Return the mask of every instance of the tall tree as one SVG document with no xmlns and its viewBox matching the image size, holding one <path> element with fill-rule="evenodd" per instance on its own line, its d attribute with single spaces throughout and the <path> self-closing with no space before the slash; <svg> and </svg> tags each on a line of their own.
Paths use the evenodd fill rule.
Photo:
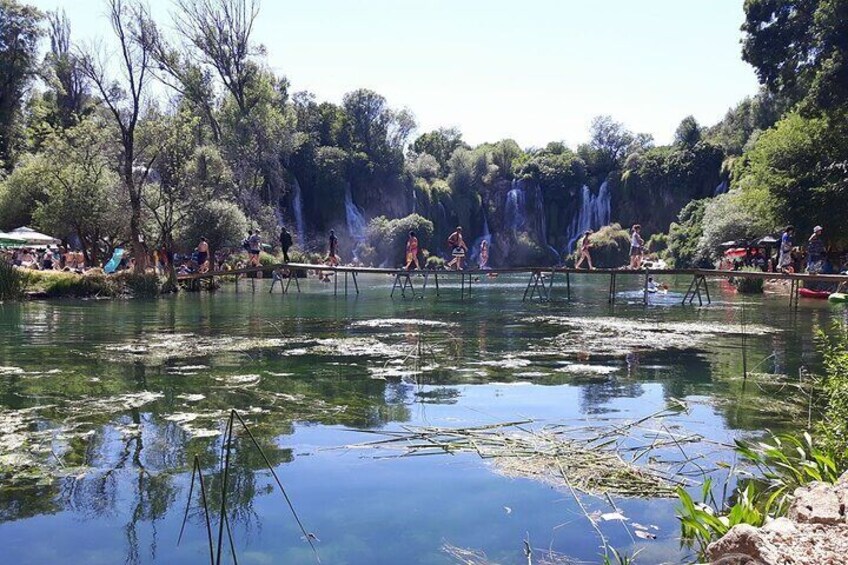
<svg viewBox="0 0 848 565">
<path fill-rule="evenodd" d="M 38 43 L 41 33 L 39 25 L 42 18 L 41 13 L 32 7 L 20 4 L 17 0 L 0 0 L 0 167 L 12 169 L 22 100 L 37 71 L 37 57 Z"/>
<path fill-rule="evenodd" d="M 682 120 L 675 132 L 674 139 L 674 144 L 679 147 L 684 148 L 693 148 L 701 139 L 702 133 L 702 129 L 699 125 L 694 117 L 690 115 Z"/>
<path fill-rule="evenodd" d="M 45 80 L 51 87 L 56 108 L 57 122 L 56 126 L 67 128 L 77 124 L 86 112 L 86 106 L 89 98 L 85 84 L 85 79 L 81 71 L 78 59 L 72 54 L 71 33 L 70 22 L 65 12 L 56 12 L 47 13 L 49 27 L 48 32 L 50 44 L 50 50 L 45 58 L 44 75 Z"/>
<path fill-rule="evenodd" d="M 425 133 L 416 138 L 412 145 L 412 150 L 416 153 L 426 153 L 432 155 L 436 160 L 441 168 L 441 173 L 446 173 L 448 161 L 455 150 L 460 147 L 469 148 L 463 141 L 461 132 L 456 128 L 438 128 L 440 129 Z"/>
<path fill-rule="evenodd" d="M 119 194 L 120 180 L 111 167 L 112 137 L 108 127 L 94 119 L 84 121 L 79 125 L 56 133 L 45 142 L 43 152 L 38 154 L 34 162 L 41 173 L 40 184 L 48 191 L 45 200 L 37 205 L 34 218 L 38 225 L 49 232 L 67 238 L 74 236 L 80 240 L 87 265 L 98 265 L 106 246 L 112 247 L 122 242 L 126 229 L 126 219 L 123 194 Z"/>
<path fill-rule="evenodd" d="M 148 265 L 147 250 L 142 231 L 142 191 L 157 153 L 157 147 L 140 142 L 137 135 L 151 75 L 150 70 L 151 65 L 149 16 L 143 4 L 136 0 L 108 0 L 110 25 L 118 43 L 120 79 L 112 78 L 107 58 L 101 50 L 92 49 L 80 55 L 80 69 L 92 84 L 111 115 L 119 131 L 121 152 L 119 170 L 124 189 L 128 197 L 131 212 L 130 223 L 130 243 L 135 261 L 135 271 L 142 274 Z"/>
<path fill-rule="evenodd" d="M 772 91 L 795 102 L 803 101 L 809 109 L 826 109 L 845 105 L 848 98 L 848 2 L 844 0 L 746 0 L 744 7 L 746 19 L 742 27 L 745 36 L 743 40 L 743 59 L 753 65 L 761 82 Z"/>
</svg>

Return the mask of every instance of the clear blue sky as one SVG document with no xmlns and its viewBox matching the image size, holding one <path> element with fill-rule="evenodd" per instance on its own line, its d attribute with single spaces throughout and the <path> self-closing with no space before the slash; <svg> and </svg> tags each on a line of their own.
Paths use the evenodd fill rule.
<svg viewBox="0 0 848 565">
<path fill-rule="evenodd" d="M 681 119 L 690 114 L 706 126 L 719 120 L 730 106 L 758 89 L 754 72 L 740 59 L 739 28 L 743 20 L 742 0 L 389 0 L 263 0 L 255 37 L 267 50 L 267 63 L 275 72 L 289 76 L 294 90 L 311 90 L 321 100 L 339 102 L 344 93 L 363 86 L 381 92 L 393 107 L 408 107 L 416 115 L 421 132 L 441 126 L 458 126 L 471 144 L 511 137 L 524 146 L 540 146 L 552 140 L 564 140 L 572 146 L 586 140 L 592 116 L 608 113 L 634 131 L 652 133 L 659 143 L 668 142 Z M 103 0 L 27 0 L 41 9 L 65 8 L 71 18 L 74 38 L 84 40 L 109 34 Z M 157 19 L 170 24 L 171 0 L 148 0 Z"/>
</svg>

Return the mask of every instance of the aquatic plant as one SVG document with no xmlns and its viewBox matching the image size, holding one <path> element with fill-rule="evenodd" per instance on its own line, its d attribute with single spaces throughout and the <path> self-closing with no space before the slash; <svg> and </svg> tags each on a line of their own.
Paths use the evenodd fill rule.
<svg viewBox="0 0 848 565">
<path fill-rule="evenodd" d="M 0 261 L 0 300 L 12 300 L 22 298 L 29 281 L 28 273 L 11 265 L 4 261 Z"/>
<path fill-rule="evenodd" d="M 821 401 L 823 405 L 823 417 L 817 428 L 817 432 L 840 466 L 848 468 L 848 325 L 836 323 L 827 331 L 821 330 L 818 335 L 819 347 L 823 357 L 825 374 L 818 379 L 816 384 L 821 393 Z"/>
<path fill-rule="evenodd" d="M 313 541 L 317 537 L 306 530 L 286 490 L 278 476 L 272 464 L 244 419 L 234 408 L 230 412 L 222 444 L 222 454 L 220 504 L 218 523 L 218 532 L 214 542 L 210 514 L 210 507 L 206 492 L 204 480 L 198 456 L 195 455 L 192 471 L 191 483 L 186 503 L 186 507 L 177 544 L 181 541 L 188 518 L 196 476 L 200 487 L 201 503 L 204 513 L 211 565 L 218 565 L 222 563 L 224 535 L 225 528 L 233 561 L 237 565 L 238 561 L 228 515 L 228 485 L 232 452 L 237 438 L 235 434 L 235 423 L 239 423 L 242 429 L 258 452 L 272 476 L 303 536 L 311 548 L 316 562 L 321 563 Z"/>
<path fill-rule="evenodd" d="M 650 438 L 640 436 L 642 425 L 656 424 L 664 418 L 678 413 L 683 404 L 644 417 L 637 421 L 613 427 L 581 428 L 571 429 L 565 425 L 534 427 L 534 420 L 529 420 L 466 428 L 415 427 L 397 431 L 374 432 L 387 438 L 347 448 L 390 449 L 417 456 L 466 452 L 477 453 L 481 458 L 492 460 L 497 471 L 505 476 L 529 478 L 568 490 L 576 496 L 578 492 L 597 495 L 607 494 L 634 497 L 673 497 L 676 487 L 685 482 L 680 474 L 650 463 L 638 464 L 641 460 L 651 461 L 651 452 L 670 446 L 680 449 L 682 445 L 700 441 L 702 436 L 676 434 L 651 427 Z M 676 462 L 681 468 L 685 462 Z"/>
<path fill-rule="evenodd" d="M 765 514 L 755 506 L 754 501 L 757 492 L 754 484 L 748 484 L 745 488 L 738 491 L 736 502 L 724 512 L 720 512 L 708 503 L 712 484 L 709 479 L 704 483 L 702 492 L 703 500 L 697 504 L 684 488 L 677 488 L 677 496 L 682 505 L 678 510 L 678 517 L 681 523 L 681 540 L 688 545 L 697 545 L 699 554 L 705 554 L 708 545 L 713 541 L 721 537 L 734 526 L 740 524 L 747 524 L 760 527 L 764 522 Z"/>
</svg>

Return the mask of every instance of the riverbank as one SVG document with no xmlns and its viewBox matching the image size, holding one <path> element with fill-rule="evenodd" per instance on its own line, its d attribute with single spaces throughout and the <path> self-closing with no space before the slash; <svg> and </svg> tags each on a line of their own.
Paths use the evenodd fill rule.
<svg viewBox="0 0 848 565">
<path fill-rule="evenodd" d="M 154 273 L 140 274 L 125 272 L 108 275 L 99 269 L 94 269 L 83 274 L 64 272 L 40 271 L 29 271 L 23 272 L 24 285 L 22 291 L 22 298 L 29 299 L 68 298 L 108 298 L 131 297 L 152 297 L 161 294 L 163 280 Z"/>
</svg>

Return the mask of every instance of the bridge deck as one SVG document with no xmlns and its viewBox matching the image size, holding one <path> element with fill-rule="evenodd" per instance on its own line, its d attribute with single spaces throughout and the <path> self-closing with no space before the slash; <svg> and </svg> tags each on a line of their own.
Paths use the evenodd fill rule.
<svg viewBox="0 0 848 565">
<path fill-rule="evenodd" d="M 531 274 L 535 273 L 548 274 L 609 275 L 667 276 L 682 275 L 721 278 L 741 277 L 774 280 L 813 281 L 836 283 L 848 283 L 848 275 L 833 275 L 798 273 L 777 273 L 699 269 L 598 269 L 590 270 L 559 267 L 530 267 L 498 268 L 482 270 L 478 269 L 467 269 L 462 271 L 444 270 L 435 270 L 407 271 L 403 269 L 344 266 L 333 267 L 319 264 L 291 263 L 282 263 L 271 266 L 261 267 L 249 267 L 227 271 L 218 271 L 177 276 L 179 281 L 186 281 L 254 273 L 269 270 L 310 270 L 328 273 L 383 274 L 387 275 L 424 274 L 478 276 L 492 274 Z"/>
</svg>

